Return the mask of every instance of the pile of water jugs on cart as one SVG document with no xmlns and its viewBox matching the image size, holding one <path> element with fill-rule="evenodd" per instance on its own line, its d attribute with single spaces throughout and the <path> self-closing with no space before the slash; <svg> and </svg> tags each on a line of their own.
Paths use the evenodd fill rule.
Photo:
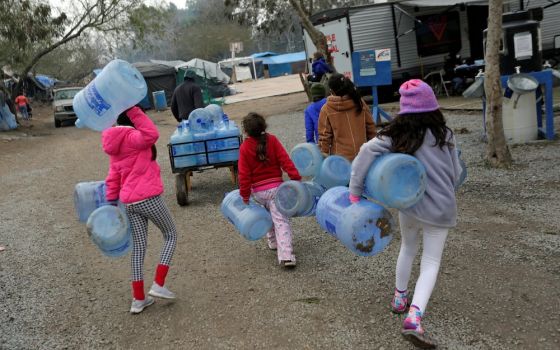
<svg viewBox="0 0 560 350">
<path fill-rule="evenodd" d="M 172 135 L 170 139 L 171 150 L 174 168 L 181 168 L 201 166 L 238 161 L 239 156 L 240 136 L 240 130 L 234 121 L 230 121 L 228 117 L 219 105 L 211 104 L 206 107 L 195 109 L 189 116 L 188 120 L 183 120 Z"/>
</svg>

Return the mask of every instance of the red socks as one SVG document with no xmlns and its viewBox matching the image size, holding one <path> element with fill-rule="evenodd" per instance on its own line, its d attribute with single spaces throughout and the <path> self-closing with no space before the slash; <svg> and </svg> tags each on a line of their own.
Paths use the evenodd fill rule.
<svg viewBox="0 0 560 350">
<path fill-rule="evenodd" d="M 144 288 L 144 284 L 143 280 L 138 280 L 140 281 L 132 281 L 132 286 L 133 298 L 137 300 L 143 300 L 145 299 Z"/>
<path fill-rule="evenodd" d="M 157 269 L 156 267 L 156 272 L 154 280 L 159 286 L 164 286 L 165 280 L 167 274 L 169 269 L 169 265 L 158 264 Z"/>
</svg>

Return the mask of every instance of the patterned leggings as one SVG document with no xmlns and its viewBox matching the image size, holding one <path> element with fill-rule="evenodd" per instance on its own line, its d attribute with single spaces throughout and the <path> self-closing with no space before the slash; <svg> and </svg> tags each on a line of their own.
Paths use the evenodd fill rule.
<svg viewBox="0 0 560 350">
<path fill-rule="evenodd" d="M 293 253 L 292 244 L 292 233 L 289 219 L 277 210 L 274 200 L 278 187 L 252 193 L 257 202 L 258 202 L 265 206 L 270 212 L 273 223 L 273 227 L 267 234 L 269 248 L 277 248 L 277 255 L 279 263 L 283 260 L 297 261 Z"/>
<path fill-rule="evenodd" d="M 154 223 L 162 233 L 165 240 L 160 259 L 160 263 L 169 267 L 176 245 L 176 241 L 177 237 L 175 224 L 171 216 L 170 212 L 162 198 L 158 195 L 136 204 L 130 204 L 126 205 L 126 209 L 130 222 L 133 241 L 133 248 L 131 257 L 132 275 L 132 281 L 138 281 L 143 280 L 143 268 L 145 255 L 147 246 L 148 224 L 148 219 Z"/>
</svg>

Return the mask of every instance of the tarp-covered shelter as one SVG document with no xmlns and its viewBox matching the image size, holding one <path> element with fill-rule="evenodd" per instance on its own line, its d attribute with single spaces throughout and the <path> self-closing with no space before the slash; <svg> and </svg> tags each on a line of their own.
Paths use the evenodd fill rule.
<svg viewBox="0 0 560 350">
<path fill-rule="evenodd" d="M 305 71 L 306 60 L 305 51 L 283 54 L 276 54 L 272 52 L 258 53 L 251 55 L 256 58 L 259 58 L 268 70 L 269 76 L 274 77 L 285 75 L 294 74 Z"/>
<path fill-rule="evenodd" d="M 174 68 L 166 65 L 149 62 L 137 62 L 132 65 L 137 68 L 144 78 L 148 88 L 148 93 L 146 98 L 140 103 L 143 108 L 151 108 L 154 106 L 153 99 L 153 92 L 164 91 L 165 93 L 167 104 L 170 105 L 171 100 L 176 84 L 176 73 Z"/>
<path fill-rule="evenodd" d="M 246 57 L 237 57 L 233 59 L 226 59 L 219 62 L 218 63 L 220 67 L 228 76 L 232 77 L 233 73 L 233 67 L 239 67 L 248 68 L 252 79 L 264 78 L 264 65 L 261 59 L 253 56 Z M 238 74 L 237 70 L 235 74 Z M 239 75 L 237 78 L 239 79 Z"/>
</svg>

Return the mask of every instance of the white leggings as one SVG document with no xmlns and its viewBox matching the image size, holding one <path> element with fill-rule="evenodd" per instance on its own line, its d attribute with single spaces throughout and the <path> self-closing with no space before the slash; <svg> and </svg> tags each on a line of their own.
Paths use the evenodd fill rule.
<svg viewBox="0 0 560 350">
<path fill-rule="evenodd" d="M 430 297 L 436 282 L 445 243 L 448 232 L 448 228 L 438 227 L 424 223 L 412 217 L 399 212 L 399 218 L 402 242 L 396 268 L 396 288 L 401 291 L 407 290 L 407 288 L 411 273 L 413 261 L 418 251 L 420 231 L 423 230 L 423 249 L 421 261 L 420 272 L 416 285 L 413 297 L 412 304 L 416 306 L 424 313 Z"/>
</svg>

